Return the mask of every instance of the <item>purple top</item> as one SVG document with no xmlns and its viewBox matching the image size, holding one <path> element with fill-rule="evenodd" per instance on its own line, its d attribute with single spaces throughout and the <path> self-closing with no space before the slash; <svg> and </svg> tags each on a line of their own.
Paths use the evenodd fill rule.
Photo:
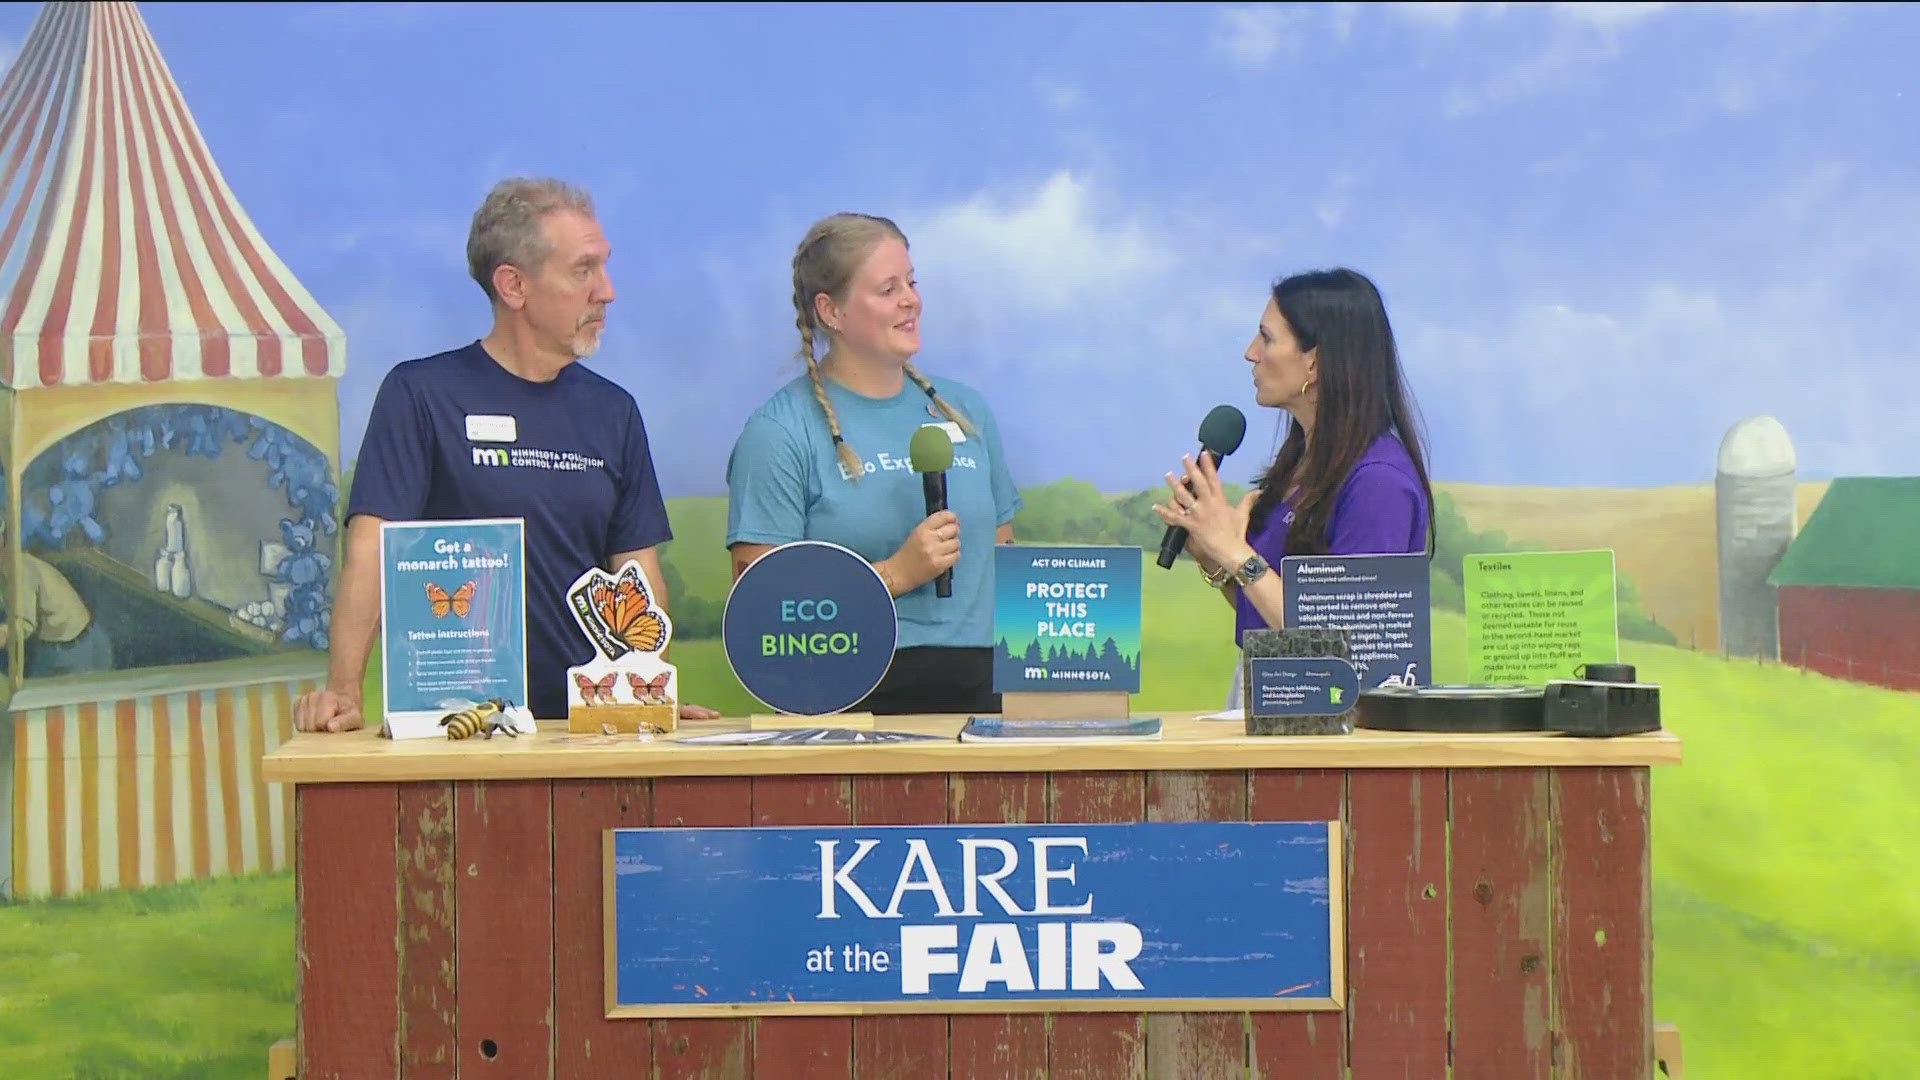
<svg viewBox="0 0 1920 1080">
<path fill-rule="evenodd" d="M 1409 453 L 1397 437 L 1389 432 L 1378 437 L 1362 455 L 1338 491 L 1327 527 L 1326 554 L 1400 554 L 1426 551 L 1430 507 Z M 1282 559 L 1287 553 L 1287 534 L 1294 517 L 1291 500 L 1283 500 L 1268 517 L 1263 528 L 1248 537 L 1250 545 L 1272 566 L 1272 573 L 1280 572 Z M 1241 644 L 1246 629 L 1267 627 L 1267 623 L 1243 593 L 1236 597 L 1235 642 Z"/>
</svg>

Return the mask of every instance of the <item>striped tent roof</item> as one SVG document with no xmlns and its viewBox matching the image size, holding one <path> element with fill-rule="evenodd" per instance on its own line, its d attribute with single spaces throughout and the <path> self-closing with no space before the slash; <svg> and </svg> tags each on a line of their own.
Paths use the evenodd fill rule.
<svg viewBox="0 0 1920 1080">
<path fill-rule="evenodd" d="M 18 389 L 65 385 L 235 378 L 338 376 L 344 365 L 345 336 L 265 243 L 227 186 L 137 9 L 130 3 L 48 3 L 0 88 L 0 383 Z"/>
</svg>

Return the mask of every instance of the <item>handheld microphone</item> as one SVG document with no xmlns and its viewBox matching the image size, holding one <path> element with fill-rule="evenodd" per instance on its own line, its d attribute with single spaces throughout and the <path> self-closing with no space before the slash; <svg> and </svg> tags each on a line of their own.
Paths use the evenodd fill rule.
<svg viewBox="0 0 1920 1080">
<path fill-rule="evenodd" d="M 922 477 L 926 514 L 930 516 L 948 508 L 945 471 L 951 467 L 954 455 L 952 441 L 944 429 L 934 424 L 918 428 L 910 440 L 909 453 L 912 469 Z M 944 598 L 952 596 L 952 571 L 950 567 L 935 577 L 936 596 Z"/>
<path fill-rule="evenodd" d="M 1211 454 L 1216 470 L 1220 461 L 1239 447 L 1244 437 L 1246 425 L 1245 415 L 1232 405 L 1220 405 L 1213 408 L 1202 421 L 1199 430 L 1200 454 Z M 1161 568 L 1171 568 L 1187 542 L 1188 530 L 1179 526 L 1169 526 L 1163 538 L 1157 562 Z"/>
</svg>

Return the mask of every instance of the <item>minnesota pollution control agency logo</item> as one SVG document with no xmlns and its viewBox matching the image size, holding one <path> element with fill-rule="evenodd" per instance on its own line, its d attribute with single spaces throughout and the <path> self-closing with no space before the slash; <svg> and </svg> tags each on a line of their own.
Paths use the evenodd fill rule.
<svg viewBox="0 0 1920 1080">
<path fill-rule="evenodd" d="M 472 447 L 472 463 L 477 466 L 492 466 L 503 467 L 509 465 L 509 455 L 506 449 L 502 448 Z"/>
</svg>

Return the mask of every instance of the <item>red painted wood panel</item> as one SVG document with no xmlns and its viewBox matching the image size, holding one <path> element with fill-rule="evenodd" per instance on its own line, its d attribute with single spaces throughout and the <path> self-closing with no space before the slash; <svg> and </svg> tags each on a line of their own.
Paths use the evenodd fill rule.
<svg viewBox="0 0 1920 1080">
<path fill-rule="evenodd" d="M 752 1076 L 752 1021 L 747 1019 L 680 1019 L 653 1021 L 654 1076 L 660 1080 L 687 1078 L 731 1078 Z M 743 777 L 692 777 L 688 778 L 660 778 L 653 781 L 653 822 L 656 827 L 721 827 L 750 825 L 752 818 L 752 781 Z"/>
<path fill-rule="evenodd" d="M 1652 968 L 1649 777 L 1647 768 L 1595 768 L 1554 769 L 1552 781 L 1554 812 L 1553 974 L 1557 1043 L 1554 1075 L 1583 1080 L 1644 1075 L 1652 1054 Z"/>
<path fill-rule="evenodd" d="M 611 828 L 638 828 L 652 824 L 651 790 L 647 781 L 627 779 L 555 780 L 552 784 L 554 845 L 555 1075 L 566 1080 L 612 1080 L 647 1075 L 652 1071 L 653 1045 L 651 1023 L 641 1019 L 608 1020 L 605 1016 L 604 831 Z"/>
<path fill-rule="evenodd" d="M 406 783 L 399 786 L 398 838 L 400 926 L 399 1030 L 403 1076 L 408 1080 L 455 1077 L 458 1006 L 456 995 L 454 796 L 451 781 Z"/>
<path fill-rule="evenodd" d="M 1343 1080 L 1346 1064 L 1346 1023 L 1344 1011 L 1289 1013 L 1257 1013 L 1250 1016 L 1250 1075 L 1257 1080 Z M 1249 776 L 1248 818 L 1254 821 L 1344 821 L 1347 792 L 1346 773 L 1338 770 L 1259 770 Z M 1345 906 L 1345 894 L 1332 897 L 1335 904 Z"/>
<path fill-rule="evenodd" d="M 1518 1080 L 1547 1077 L 1551 1058 L 1551 903 L 1549 873 L 1551 818 L 1547 769 L 1511 768 L 1457 769 L 1450 772 L 1452 941 L 1454 1074 L 1463 1080 L 1484 1077 Z"/>
<path fill-rule="evenodd" d="M 396 856 L 398 795 L 394 784 L 351 783 L 300 786 L 296 798 L 297 836 L 296 882 L 298 987 L 297 1030 L 302 1080 L 348 1080 L 395 1075 L 398 1061 L 398 957 L 393 944 L 398 924 Z"/>
<path fill-rule="evenodd" d="M 965 1014 L 952 1016 L 948 1022 L 952 1077 L 990 1077 L 1014 1080 L 1046 1077 L 1048 1017 L 1043 1014 Z M 1046 821 L 1046 774 L 1036 773 L 1006 773 L 1002 774 L 955 774 L 950 781 L 951 819 L 954 823 L 1006 824 Z"/>
<path fill-rule="evenodd" d="M 1049 1080 L 1119 1080 L 1144 1075 L 1146 1043 L 1143 1020 L 1139 1014 L 1099 1013 L 1065 1013 L 1053 1015 L 1050 1026 Z M 1146 780 L 1141 772 L 1052 773 L 1049 788 L 1049 820 L 1058 823 L 1103 823 L 1144 821 L 1146 814 Z"/>
<path fill-rule="evenodd" d="M 1241 1012 L 1149 1013 L 1145 1018 L 1147 1076 L 1169 1080 L 1202 1077 L 1241 1077 L 1247 1070 L 1247 1015 Z M 1146 816 L 1149 821 L 1245 821 L 1248 815 L 1248 777 L 1242 771 L 1157 771 L 1148 774 L 1146 784 Z"/>
<path fill-rule="evenodd" d="M 755 1022 L 753 1046 L 755 1076 L 796 1080 L 844 1080 L 852 1075 L 853 1020 L 847 1017 L 759 1017 Z M 845 776 L 777 776 L 752 779 L 752 814 L 755 827 L 851 824 L 853 819 L 852 784 Z"/>
<path fill-rule="evenodd" d="M 456 873 L 455 877 L 458 962 L 456 980 L 459 1011 L 457 1060 L 462 1078 L 497 1077 L 522 1080 L 553 1075 L 553 865 L 550 781 L 534 780 L 456 781 L 454 793 Z"/>
<path fill-rule="evenodd" d="M 945 1015 L 924 1016 L 872 1016 L 855 1018 L 853 1026 L 854 1075 L 861 1080 L 923 1080 L 928 1077 L 945 1077 L 949 1075 L 948 1021 Z M 862 776 L 854 778 L 854 821 L 859 824 L 945 824 L 949 808 L 948 777 L 942 774 L 906 776 Z"/>
<path fill-rule="evenodd" d="M 1350 875 L 1348 892 L 1349 1058 L 1351 1080 L 1430 1080 L 1447 1075 L 1448 1052 L 1447 973 L 1447 776 L 1443 770 L 1367 770 L 1349 772 Z"/>
</svg>

